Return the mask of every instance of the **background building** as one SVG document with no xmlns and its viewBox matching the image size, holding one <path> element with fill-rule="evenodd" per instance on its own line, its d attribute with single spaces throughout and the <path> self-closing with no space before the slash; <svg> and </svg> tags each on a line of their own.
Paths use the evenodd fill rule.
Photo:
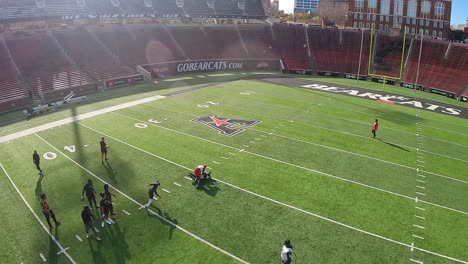
<svg viewBox="0 0 468 264">
<path fill-rule="evenodd" d="M 348 26 L 356 28 L 370 28 L 373 22 L 375 24 L 375 28 L 382 31 L 400 31 L 407 27 L 407 32 L 413 34 L 422 34 L 435 37 L 446 38 L 450 29 L 451 8 L 452 0 L 348 0 Z"/>
<path fill-rule="evenodd" d="M 324 19 L 335 22 L 336 26 L 345 26 L 346 22 L 347 22 L 348 6 L 348 0 L 320 0 L 319 5 L 318 12 L 321 18 Z"/>
<path fill-rule="evenodd" d="M 309 13 L 313 13 L 317 11 L 318 9 L 319 4 L 319 0 L 295 0 L 294 9 L 294 13 L 303 12 Z"/>
</svg>

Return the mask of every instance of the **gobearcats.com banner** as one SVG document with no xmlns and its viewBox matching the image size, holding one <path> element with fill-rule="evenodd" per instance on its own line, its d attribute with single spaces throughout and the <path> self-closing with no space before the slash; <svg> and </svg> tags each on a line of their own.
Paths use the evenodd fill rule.
<svg viewBox="0 0 468 264">
<path fill-rule="evenodd" d="M 172 76 L 177 74 L 195 72 L 206 72 L 229 71 L 280 71 L 281 67 L 280 60 L 276 59 L 250 59 L 238 60 L 234 59 L 232 60 L 204 60 L 180 61 L 165 63 L 161 63 L 142 65 L 141 67 L 145 68 L 149 72 L 150 72 L 153 78 L 162 78 Z"/>
</svg>

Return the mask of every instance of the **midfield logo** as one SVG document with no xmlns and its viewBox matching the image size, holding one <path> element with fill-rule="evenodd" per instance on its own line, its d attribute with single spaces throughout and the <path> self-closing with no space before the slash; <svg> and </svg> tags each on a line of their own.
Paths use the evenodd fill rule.
<svg viewBox="0 0 468 264">
<path fill-rule="evenodd" d="M 209 114 L 204 116 L 192 119 L 192 121 L 200 123 L 218 131 L 218 133 L 224 135 L 229 136 L 233 136 L 238 134 L 244 131 L 246 127 L 251 127 L 261 122 L 257 120 L 251 119 L 247 120 L 245 119 L 229 118 L 216 116 L 216 115 Z"/>
</svg>

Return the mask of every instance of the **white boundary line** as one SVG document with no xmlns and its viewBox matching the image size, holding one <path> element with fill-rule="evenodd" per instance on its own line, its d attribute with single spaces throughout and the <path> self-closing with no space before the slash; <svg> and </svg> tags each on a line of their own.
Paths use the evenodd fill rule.
<svg viewBox="0 0 468 264">
<path fill-rule="evenodd" d="M 216 178 L 212 178 L 219 182 L 220 182 L 231 187 L 269 201 L 289 208 L 321 219 L 359 232 L 397 244 L 406 247 L 410 247 L 410 245 L 405 243 L 382 236 L 345 224 L 319 215 L 305 210 L 259 194 L 237 186 L 221 180 Z M 191 171 L 191 169 L 187 167 L 162 157 L 137 147 L 106 134 L 84 125 L 80 123 L 77 123 L 83 126 L 87 127 L 87 128 L 119 142 L 123 144 L 138 150 L 149 155 L 172 164 L 181 168 Z M 427 250 L 422 248 L 414 247 L 416 250 L 436 256 L 458 262 L 468 264 L 468 262 Z M 56 150 L 60 153 L 89 173 L 96 177 L 103 182 L 103 180 L 93 174 L 88 170 L 61 152 L 62 151 Z M 42 138 L 40 139 L 44 140 L 48 144 L 55 149 L 57 149 Z M 121 192 L 117 188 L 116 191 Z M 134 201 L 138 204 L 140 203 Z M 39 135 L 36 136 L 40 137 Z M 191 179 L 187 177 L 186 178 Z"/>
<path fill-rule="evenodd" d="M 0 162 L 0 166 L 4 173 L 6 175 L 13 186 L 23 201 L 29 209 L 39 223 L 48 234 L 49 236 L 59 248 L 62 251 L 64 251 L 64 247 L 60 244 L 45 225 L 40 219 L 39 217 L 32 208 L 15 184 L 2 164 Z M 64 254 L 72 264 L 76 264 L 75 260 L 65 251 Z"/>
<path fill-rule="evenodd" d="M 59 255 L 66 252 L 66 250 L 70 249 L 70 247 L 68 247 L 66 248 L 61 251 L 56 254 Z"/>
<path fill-rule="evenodd" d="M 305 167 L 276 159 L 252 152 L 227 145 L 207 139 L 192 135 L 159 125 L 151 123 L 121 114 L 120 113 L 112 112 L 114 114 L 122 116 L 126 118 L 135 120 L 149 125 L 167 130 L 184 135 L 201 140 L 229 148 L 247 153 L 256 156 L 273 161 L 294 167 L 316 173 L 325 176 L 337 179 L 348 182 L 365 187 L 383 192 L 402 197 L 407 199 L 414 200 L 414 198 L 409 196 L 397 193 L 376 187 L 344 178 L 323 172 Z M 433 203 L 424 200 L 420 200 L 420 202 L 428 204 L 463 214 L 468 215 L 468 212 Z M 109 137 L 124 144 L 134 147 L 134 146 L 105 134 L 100 131 L 96 130 L 78 122 L 76 123 L 96 132 Z"/>
<path fill-rule="evenodd" d="M 0 143 L 15 139 L 49 129 L 81 120 L 90 118 L 107 113 L 118 110 L 131 107 L 142 104 L 166 98 L 165 96 L 157 95 L 138 100 L 133 101 L 126 103 L 113 106 L 90 112 L 66 118 L 42 125 L 11 134 L 1 137 L 0 138 Z"/>
<path fill-rule="evenodd" d="M 178 225 L 172 222 L 161 216 L 152 210 L 148 208 L 147 210 L 159 218 L 159 219 L 176 228 L 205 244 L 238 261 L 245 264 L 249 264 L 249 262 L 245 261 L 238 257 L 215 245 L 194 234 Z M 117 192 L 131 201 L 140 207 L 144 206 L 143 205 L 123 192 L 111 185 L 89 170 L 65 154 L 47 141 L 37 134 L 35 132 L 35 135 L 63 156 L 82 169 L 103 183 L 107 184 L 111 187 Z"/>
</svg>

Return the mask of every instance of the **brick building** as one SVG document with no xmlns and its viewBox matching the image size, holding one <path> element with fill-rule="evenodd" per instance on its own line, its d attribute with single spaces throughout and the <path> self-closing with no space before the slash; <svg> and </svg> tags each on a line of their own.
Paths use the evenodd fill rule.
<svg viewBox="0 0 468 264">
<path fill-rule="evenodd" d="M 318 12 L 321 18 L 325 18 L 331 21 L 335 21 L 337 25 L 341 26 L 345 26 L 346 22 L 347 22 L 348 8 L 348 0 L 320 0 L 319 5 Z"/>
<path fill-rule="evenodd" d="M 446 38 L 450 28 L 450 24 L 452 0 L 348 0 L 348 27 L 359 28 L 370 28 L 373 22 L 375 29 L 383 31 L 403 31 L 406 25 L 408 34 L 422 34 L 433 37 Z"/>
</svg>

